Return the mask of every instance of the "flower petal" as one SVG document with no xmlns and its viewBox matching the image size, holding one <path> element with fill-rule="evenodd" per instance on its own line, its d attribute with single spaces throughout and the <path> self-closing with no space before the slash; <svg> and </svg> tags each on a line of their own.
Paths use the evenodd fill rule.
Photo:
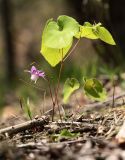
<svg viewBox="0 0 125 160">
<path fill-rule="evenodd" d="M 36 83 L 37 79 L 38 81 L 39 76 L 35 75 L 36 74 L 31 74 L 31 80 L 35 82 Z"/>
<path fill-rule="evenodd" d="M 32 66 L 31 69 L 31 73 L 33 73 L 37 71 L 36 67 L 34 66 Z"/>
<path fill-rule="evenodd" d="M 45 78 L 43 77 L 45 77 L 45 73 L 43 72 L 39 72 L 38 76 L 41 77 Z"/>
</svg>

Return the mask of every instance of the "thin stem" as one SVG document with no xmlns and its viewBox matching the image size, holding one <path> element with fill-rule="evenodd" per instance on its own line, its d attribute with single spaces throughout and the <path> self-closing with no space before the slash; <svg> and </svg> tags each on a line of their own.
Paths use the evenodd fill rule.
<svg viewBox="0 0 125 160">
<path fill-rule="evenodd" d="M 69 53 L 64 59 L 63 62 L 69 57 L 71 53 L 75 50 L 77 46 L 80 41 L 80 40 L 79 38 Z"/>
<path fill-rule="evenodd" d="M 45 102 L 46 92 L 44 92 L 43 99 L 43 110 L 42 111 L 44 115 L 45 109 Z"/>
<path fill-rule="evenodd" d="M 115 80 L 113 78 L 113 98 L 112 103 L 112 107 L 114 107 L 115 103 Z"/>
<path fill-rule="evenodd" d="M 62 55 L 61 66 L 60 67 L 58 79 L 57 86 L 55 93 L 55 104 L 57 104 L 60 118 L 62 120 L 59 106 L 58 99 L 59 86 L 60 82 L 61 75 L 63 66 L 63 48 L 62 50 Z"/>
<path fill-rule="evenodd" d="M 77 46 L 80 40 L 79 38 L 78 40 L 71 50 L 67 56 L 63 59 L 63 48 L 62 51 L 62 57 L 60 69 L 59 74 L 57 85 L 56 91 L 55 94 L 55 104 L 57 104 L 59 112 L 60 118 L 61 119 L 62 119 L 61 116 L 58 102 L 58 98 L 59 86 L 61 74 L 62 73 L 63 63 L 75 49 Z"/>
<path fill-rule="evenodd" d="M 50 81 L 47 77 L 46 81 L 47 80 L 50 94 L 53 106 L 52 118 L 52 122 L 54 119 L 54 114 L 55 108 L 55 104 L 52 93 L 50 82 Z"/>
<path fill-rule="evenodd" d="M 67 59 L 70 54 L 74 51 L 78 44 L 80 40 L 81 39 L 79 39 L 74 46 L 67 56 L 63 59 L 63 47 L 62 50 L 62 57 L 60 69 L 58 78 L 57 87 L 55 93 L 55 102 L 53 99 L 52 93 L 50 85 L 50 82 L 47 78 L 50 92 L 50 95 L 52 100 L 53 106 L 52 121 L 54 120 L 55 105 L 57 104 L 60 118 L 62 120 L 59 106 L 58 99 L 59 86 L 60 82 L 61 75 L 63 66 L 63 62 Z"/>
<path fill-rule="evenodd" d="M 57 102 L 55 103 L 57 103 L 59 114 L 61 122 L 62 120 L 60 109 L 60 108 L 58 100 L 58 99 L 57 97 Z"/>
</svg>

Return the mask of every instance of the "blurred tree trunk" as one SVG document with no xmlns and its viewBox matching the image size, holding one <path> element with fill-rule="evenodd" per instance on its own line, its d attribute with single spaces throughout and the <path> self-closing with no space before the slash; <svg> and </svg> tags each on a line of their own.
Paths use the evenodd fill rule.
<svg viewBox="0 0 125 160">
<path fill-rule="evenodd" d="M 83 5 L 82 4 L 83 0 L 66 0 L 66 1 L 71 9 L 72 7 L 75 13 L 75 17 L 76 17 L 78 22 L 81 24 L 83 24 L 84 19 L 83 21 L 84 17 L 83 19 Z"/>
<path fill-rule="evenodd" d="M 80 20 L 80 23 L 83 24 L 83 21 L 88 21 L 92 23 L 92 25 L 95 21 L 96 23 L 101 22 L 112 34 L 117 43 L 118 38 L 116 37 L 119 36 L 120 38 L 120 35 L 116 34 L 115 36 L 116 31 L 115 27 L 115 23 L 112 23 L 112 16 L 117 21 L 116 15 L 119 11 L 117 10 L 122 8 L 118 8 L 118 5 L 123 5 L 118 1 L 112 0 L 103 0 L 99 1 L 95 0 L 77 0 L 79 1 L 73 0 L 68 0 L 69 4 L 74 8 L 76 14 L 77 20 Z M 105 42 L 99 41 L 94 41 L 93 39 L 92 43 L 94 47 L 97 52 L 97 54 L 101 57 L 103 61 L 112 66 L 120 65 L 123 61 L 124 59 L 124 55 L 121 51 L 119 46 L 113 46 L 103 43 Z M 119 44 L 120 44 L 121 47 L 121 41 Z M 122 33 L 123 35 L 124 37 L 124 33 Z M 119 0 L 121 1 L 123 0 Z M 113 2 L 115 1 L 115 3 Z M 114 4 L 114 8 L 113 6 Z M 110 7 L 111 5 L 111 9 Z M 111 14 L 111 18 L 110 16 Z M 124 9 L 123 10 L 124 12 Z M 124 46 L 125 48 L 125 45 Z"/>
<path fill-rule="evenodd" d="M 109 6 L 109 11 L 111 19 L 112 24 L 115 32 L 116 34 L 116 38 L 118 42 L 119 45 L 121 46 L 122 52 L 125 58 L 125 0 L 108 0 L 109 4 L 110 8 Z"/>
<path fill-rule="evenodd" d="M 16 76 L 15 65 L 15 60 L 14 62 L 15 54 L 13 42 L 13 38 L 14 40 L 12 31 L 13 29 L 13 22 L 12 9 L 11 0 L 2 0 L 1 3 L 2 18 L 3 24 L 4 35 L 6 48 L 5 55 L 6 61 L 5 59 L 6 63 L 6 76 L 8 84 L 11 87 L 13 84 Z"/>
</svg>

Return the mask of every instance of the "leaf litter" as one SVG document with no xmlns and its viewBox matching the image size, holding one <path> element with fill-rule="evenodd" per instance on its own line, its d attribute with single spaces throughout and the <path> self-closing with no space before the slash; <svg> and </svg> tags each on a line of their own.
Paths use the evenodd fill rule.
<svg viewBox="0 0 125 160">
<path fill-rule="evenodd" d="M 29 127 L 25 127 L 22 129 L 18 129 L 18 131 L 14 133 L 15 125 L 19 128 L 19 124 L 16 124 L 15 119 L 13 118 L 11 123 L 15 124 L 11 128 L 12 132 L 5 131 L 4 134 L 1 131 L 0 138 L 1 142 L 0 147 L 0 159 L 22 159 L 26 160 L 31 159 L 29 160 L 36 159 L 43 159 L 47 160 L 54 159 L 61 159 L 68 160 L 72 159 L 76 160 L 83 159 L 88 159 L 92 160 L 97 159 L 125 159 L 125 141 L 119 144 L 116 138 L 115 138 L 123 123 L 125 119 L 125 111 L 124 106 L 118 107 L 110 108 L 103 108 L 103 110 L 95 111 L 92 110 L 88 112 L 87 110 L 84 114 L 80 115 L 76 115 L 74 119 L 71 117 L 66 121 L 60 121 L 60 120 L 52 122 L 50 116 L 36 117 L 35 121 L 34 119 L 28 121 L 24 120 L 24 123 L 28 123 Z M 38 122 L 40 121 L 41 118 L 42 124 L 41 122 L 37 124 L 33 125 L 33 121 Z M 0 128 L 4 128 L 3 124 Z M 46 121 L 42 121 L 42 120 L 46 119 Z M 6 123 L 8 123 L 6 119 Z"/>
</svg>

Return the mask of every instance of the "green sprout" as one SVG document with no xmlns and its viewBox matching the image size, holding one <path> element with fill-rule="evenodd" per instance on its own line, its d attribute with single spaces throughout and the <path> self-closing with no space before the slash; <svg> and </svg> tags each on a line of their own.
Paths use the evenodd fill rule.
<svg viewBox="0 0 125 160">
<path fill-rule="evenodd" d="M 82 25 L 80 25 L 74 18 L 64 15 L 62 15 L 57 18 L 57 22 L 52 19 L 48 20 L 43 31 L 42 38 L 41 51 L 40 51 L 43 56 L 52 67 L 54 67 L 59 63 L 61 62 L 60 70 L 59 73 L 57 86 L 55 94 L 55 100 L 53 103 L 53 114 L 56 103 L 57 103 L 59 109 L 58 100 L 58 95 L 59 85 L 63 63 L 72 52 L 73 52 L 81 38 L 85 38 L 92 39 L 92 40 L 99 39 L 111 45 L 116 45 L 116 44 L 112 36 L 108 30 L 104 27 L 102 25 L 100 22 L 96 24 L 92 24 L 88 22 L 86 22 Z M 106 97 L 106 92 L 101 83 L 97 79 L 93 78 L 84 80 L 84 84 L 83 86 L 85 94 L 91 98 L 100 101 L 104 100 Z M 63 92 L 63 102 L 66 103 L 73 92 L 80 87 L 80 85 L 78 81 L 74 78 L 70 79 L 68 78 L 65 83 L 64 85 Z M 74 38 L 78 39 L 77 43 L 72 47 L 73 42 Z"/>
<path fill-rule="evenodd" d="M 31 121 L 32 119 L 32 112 L 30 108 L 29 97 L 27 100 L 23 99 L 24 109 L 25 114 L 30 118 Z"/>
<path fill-rule="evenodd" d="M 57 104 L 59 110 L 60 118 L 61 120 L 61 116 L 60 112 L 58 99 L 59 85 L 60 82 L 63 65 L 64 62 L 67 58 L 75 49 L 79 42 L 81 38 L 85 38 L 92 39 L 92 40 L 99 39 L 111 45 L 116 45 L 115 41 L 110 33 L 101 23 L 93 24 L 86 22 L 82 25 L 80 25 L 74 18 L 64 15 L 62 15 L 57 18 L 57 22 L 52 19 L 48 20 L 43 31 L 42 36 L 41 50 L 40 51 L 43 56 L 49 64 L 53 67 L 54 67 L 61 62 L 60 69 L 58 77 L 57 86 L 54 93 L 55 95 L 54 99 L 50 84 L 50 81 L 48 77 L 45 78 L 45 73 L 39 70 L 38 70 L 33 66 L 32 70 L 27 72 L 31 73 L 31 79 L 36 82 L 39 77 L 41 77 L 45 79 L 48 84 L 52 101 L 53 107 L 52 122 L 54 118 L 54 113 L 55 107 Z M 107 97 L 106 92 L 101 83 L 101 82 L 94 78 L 86 79 L 88 78 L 84 79 L 83 80 L 83 84 L 82 86 L 86 95 L 93 99 L 100 101 L 104 100 Z M 79 89 L 80 85 L 77 79 L 73 78 L 68 78 L 65 83 L 64 85 L 63 92 L 63 102 L 66 104 L 70 96 L 75 90 Z M 30 118 L 31 120 L 32 116 L 29 106 L 29 99 L 26 104 L 26 101 L 25 104 L 25 108 L 26 112 Z M 74 39 L 77 39 L 77 42 L 72 47 Z"/>
</svg>

